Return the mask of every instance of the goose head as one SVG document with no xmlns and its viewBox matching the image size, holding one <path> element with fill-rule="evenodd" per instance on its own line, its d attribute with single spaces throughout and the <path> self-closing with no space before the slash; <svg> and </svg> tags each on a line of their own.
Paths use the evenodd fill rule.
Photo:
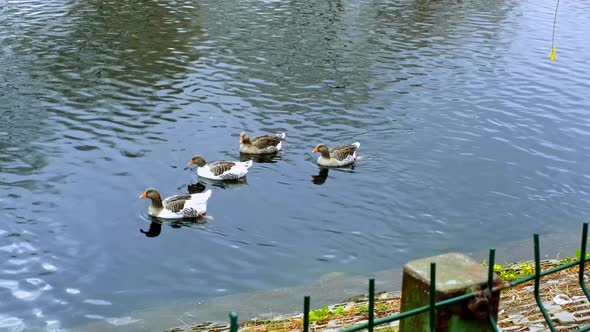
<svg viewBox="0 0 590 332">
<path fill-rule="evenodd" d="M 205 160 L 202 156 L 198 155 L 196 155 L 192 157 L 193 158 L 189 161 L 188 165 L 196 165 L 200 167 L 202 167 L 206 165 L 206 161 Z"/>
<path fill-rule="evenodd" d="M 249 135 L 245 132 L 241 132 L 240 135 L 240 143 L 250 144 L 250 140 Z"/>
<path fill-rule="evenodd" d="M 149 198 L 153 200 L 154 199 L 161 199 L 161 197 L 158 191 L 154 188 L 149 188 L 145 191 L 138 197 L 141 198 Z"/>
<path fill-rule="evenodd" d="M 316 146 L 312 152 L 313 153 L 315 153 L 319 152 L 324 157 L 329 158 L 330 156 L 328 147 L 324 144 L 320 144 Z"/>
<path fill-rule="evenodd" d="M 159 192 L 154 188 L 149 188 L 143 192 L 139 197 L 140 198 L 149 198 L 151 201 L 151 205 L 161 209 L 162 205 L 162 200 Z"/>
</svg>

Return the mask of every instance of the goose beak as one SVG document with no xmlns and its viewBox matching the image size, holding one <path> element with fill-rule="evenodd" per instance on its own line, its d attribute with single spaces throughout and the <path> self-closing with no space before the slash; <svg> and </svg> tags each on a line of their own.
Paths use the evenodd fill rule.
<svg viewBox="0 0 590 332">
<path fill-rule="evenodd" d="M 244 140 L 243 137 L 240 137 L 240 143 L 243 143 Z"/>
<path fill-rule="evenodd" d="M 318 147 L 314 148 L 314 151 L 313 149 L 312 153 L 316 153 L 319 152 L 317 148 Z"/>
<path fill-rule="evenodd" d="M 191 159 L 188 163 L 189 166 L 194 164 L 192 160 Z"/>
<path fill-rule="evenodd" d="M 138 197 L 141 198 L 147 198 L 147 192 L 145 192 L 143 193 Z"/>
</svg>

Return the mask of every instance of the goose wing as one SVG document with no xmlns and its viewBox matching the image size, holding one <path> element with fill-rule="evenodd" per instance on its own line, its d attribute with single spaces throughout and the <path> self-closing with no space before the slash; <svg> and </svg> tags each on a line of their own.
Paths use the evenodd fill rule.
<svg viewBox="0 0 590 332">
<path fill-rule="evenodd" d="M 224 173 L 228 171 L 234 166 L 237 164 L 234 162 L 222 161 L 218 161 L 210 164 L 209 165 L 210 170 L 215 176 L 219 176 Z"/>
<path fill-rule="evenodd" d="M 358 146 L 354 144 L 349 145 L 341 146 L 340 146 L 332 148 L 330 151 L 330 156 L 340 161 L 353 157 L 358 147 Z"/>
<path fill-rule="evenodd" d="M 251 140 L 251 144 L 255 146 L 260 149 L 265 149 L 269 147 L 276 147 L 282 140 L 282 138 L 278 136 L 273 136 L 266 135 L 262 136 L 255 137 L 255 140 Z"/>
<path fill-rule="evenodd" d="M 165 199 L 163 202 L 164 207 L 168 210 L 172 212 L 178 212 L 184 209 L 185 205 L 186 202 L 191 199 L 191 195 L 175 195 Z"/>
<path fill-rule="evenodd" d="M 269 135 L 261 135 L 259 136 L 252 137 L 251 136 L 250 141 L 252 144 L 256 141 L 260 139 L 265 139 L 263 138 L 272 137 Z"/>
</svg>

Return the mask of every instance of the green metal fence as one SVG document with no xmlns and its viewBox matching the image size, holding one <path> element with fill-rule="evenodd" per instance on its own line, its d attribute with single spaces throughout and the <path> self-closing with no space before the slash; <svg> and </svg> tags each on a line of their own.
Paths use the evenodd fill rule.
<svg viewBox="0 0 590 332">
<path fill-rule="evenodd" d="M 590 260 L 586 255 L 588 232 L 588 223 L 583 223 L 580 255 L 577 261 L 570 262 L 542 272 L 540 265 L 540 256 L 539 235 L 534 233 L 534 249 L 535 271 L 534 275 L 507 282 L 495 287 L 493 286 L 494 275 L 495 249 L 490 249 L 488 267 L 488 277 L 487 288 L 482 291 L 469 293 L 439 302 L 435 302 L 436 290 L 436 264 L 431 262 L 430 271 L 430 301 L 429 305 L 424 306 L 379 319 L 374 319 L 375 303 L 375 279 L 369 279 L 368 307 L 368 318 L 367 322 L 343 329 L 342 332 L 351 332 L 365 330 L 372 332 L 375 327 L 427 312 L 430 314 L 430 331 L 436 331 L 436 310 L 443 307 L 481 295 L 489 296 L 494 293 L 509 288 L 534 280 L 534 297 L 548 327 L 553 332 L 557 331 L 549 315 L 542 302 L 539 291 L 541 277 L 547 276 L 578 265 L 579 269 L 578 277 L 580 286 L 586 297 L 590 302 L 590 292 L 585 284 L 584 275 L 584 265 Z M 310 296 L 304 296 L 303 323 L 303 332 L 309 332 Z M 237 313 L 230 312 L 230 332 L 237 332 L 239 327 Z M 490 325 L 494 331 L 499 331 L 491 312 L 488 318 Z M 590 331 L 590 325 L 575 331 L 577 332 Z"/>
</svg>

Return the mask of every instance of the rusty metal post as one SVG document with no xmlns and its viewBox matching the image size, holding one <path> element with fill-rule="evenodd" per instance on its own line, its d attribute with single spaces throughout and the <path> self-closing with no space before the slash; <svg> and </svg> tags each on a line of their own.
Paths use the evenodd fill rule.
<svg viewBox="0 0 590 332">
<path fill-rule="evenodd" d="M 488 281 L 488 269 L 466 255 L 455 253 L 451 253 L 438 256 L 411 261 L 404 266 L 402 286 L 401 312 L 428 305 L 430 300 L 429 296 L 431 263 L 436 263 L 436 301 L 440 302 L 473 291 L 482 291 L 478 295 L 470 299 L 443 307 L 438 307 L 435 314 L 436 331 L 464 332 L 490 332 L 494 331 L 489 319 L 490 314 L 496 321 L 499 304 L 499 291 L 492 294 L 485 292 Z M 430 325 L 429 312 L 403 319 L 400 323 L 400 332 L 430 331 Z M 501 282 L 497 275 L 494 275 L 494 286 Z"/>
</svg>

